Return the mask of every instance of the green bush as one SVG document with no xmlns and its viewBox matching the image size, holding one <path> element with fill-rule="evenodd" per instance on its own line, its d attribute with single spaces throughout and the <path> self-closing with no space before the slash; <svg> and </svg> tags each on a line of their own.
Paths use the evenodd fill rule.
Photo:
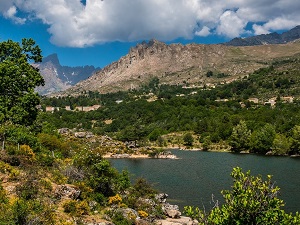
<svg viewBox="0 0 300 225">
<path fill-rule="evenodd" d="M 200 224 L 226 225 L 235 224 L 241 224 L 245 225 L 249 224 L 262 225 L 287 224 L 295 225 L 300 223 L 300 216 L 298 212 L 294 215 L 285 213 L 282 208 L 284 205 L 284 201 L 278 198 L 279 189 L 271 180 L 271 176 L 267 175 L 267 180 L 265 181 L 259 176 L 255 177 L 250 175 L 250 171 L 243 173 L 241 169 L 238 167 L 233 169 L 231 175 L 234 180 L 232 190 L 224 190 L 221 192 L 225 200 L 224 204 L 220 206 L 216 204 L 208 214 L 196 207 L 186 206 L 184 211 L 187 215 L 199 220 Z"/>
</svg>

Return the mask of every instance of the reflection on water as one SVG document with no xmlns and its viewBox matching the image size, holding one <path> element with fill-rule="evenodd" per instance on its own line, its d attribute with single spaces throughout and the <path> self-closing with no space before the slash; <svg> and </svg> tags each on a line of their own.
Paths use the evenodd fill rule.
<svg viewBox="0 0 300 225">
<path fill-rule="evenodd" d="M 168 193 L 169 197 L 169 202 L 179 205 L 181 209 L 186 205 L 194 205 L 209 208 L 211 200 L 213 195 L 215 199 L 222 200 L 220 192 L 223 189 L 231 189 L 232 181 L 230 175 L 233 167 L 240 166 L 244 172 L 251 170 L 251 175 L 256 175 L 261 174 L 264 178 L 269 174 L 273 175 L 273 180 L 281 189 L 281 197 L 286 203 L 285 210 L 294 212 L 300 210 L 300 181 L 299 177 L 300 171 L 300 159 L 284 157 L 261 156 L 246 154 L 238 154 L 211 152 L 183 151 L 175 150 L 172 152 L 180 158 L 179 160 L 157 159 L 110 159 L 113 166 L 120 170 L 126 169 L 133 175 L 132 179 L 139 177 L 144 177 L 162 192 Z"/>
</svg>

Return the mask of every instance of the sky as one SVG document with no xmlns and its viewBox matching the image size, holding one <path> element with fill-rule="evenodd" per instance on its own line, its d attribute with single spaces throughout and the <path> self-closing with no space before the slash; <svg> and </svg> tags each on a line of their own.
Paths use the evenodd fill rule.
<svg viewBox="0 0 300 225">
<path fill-rule="evenodd" d="M 11 0 L 10 0 L 0 0 L 0 41 L 5 41 L 9 39 L 20 42 L 22 38 L 33 38 L 42 50 L 43 57 L 57 52 L 61 65 L 76 66 L 92 65 L 102 68 L 128 53 L 130 48 L 143 41 L 148 41 L 153 38 L 167 43 L 189 43 L 214 44 L 228 41 L 235 37 L 245 37 L 273 32 L 282 32 L 290 29 L 300 24 L 300 0 Z"/>
</svg>

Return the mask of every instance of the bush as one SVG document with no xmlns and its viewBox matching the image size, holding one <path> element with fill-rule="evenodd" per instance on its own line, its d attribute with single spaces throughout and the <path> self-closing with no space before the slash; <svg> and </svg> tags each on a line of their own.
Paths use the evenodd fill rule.
<svg viewBox="0 0 300 225">
<path fill-rule="evenodd" d="M 85 201 L 68 200 L 63 204 L 64 212 L 71 214 L 73 216 L 77 216 L 88 215 L 89 213 L 89 206 L 87 202 Z"/>
<path fill-rule="evenodd" d="M 233 190 L 223 190 L 222 194 L 225 200 L 224 204 L 220 206 L 217 203 L 208 214 L 198 208 L 191 207 L 189 206 L 185 207 L 185 213 L 190 216 L 199 220 L 200 224 L 228 225 L 231 224 L 259 224 L 264 225 L 285 224 L 289 224 L 293 225 L 300 224 L 300 216 L 297 212 L 295 216 L 290 214 L 286 214 L 282 208 L 284 205 L 284 201 L 278 198 L 279 188 L 271 181 L 271 177 L 269 174 L 266 181 L 262 180 L 261 176 L 255 177 L 250 175 L 250 171 L 244 174 L 239 167 L 233 169 L 231 175 L 234 179 Z"/>
</svg>

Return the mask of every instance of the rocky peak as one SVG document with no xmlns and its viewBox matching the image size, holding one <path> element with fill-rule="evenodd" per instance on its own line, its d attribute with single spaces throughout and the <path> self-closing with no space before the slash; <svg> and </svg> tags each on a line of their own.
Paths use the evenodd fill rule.
<svg viewBox="0 0 300 225">
<path fill-rule="evenodd" d="M 54 93 L 54 92 L 63 91 L 78 83 L 79 81 L 84 80 L 91 76 L 95 72 L 100 69 L 93 66 L 75 67 L 62 66 L 59 61 L 58 56 L 55 52 L 54 54 L 44 57 L 41 63 L 34 65 L 39 68 L 40 72 L 43 77 L 45 81 L 45 85 L 36 88 L 37 92 L 42 95 L 46 95 Z"/>
<path fill-rule="evenodd" d="M 45 64 L 49 62 L 59 67 L 60 65 L 60 63 L 58 57 L 56 53 L 54 53 L 48 56 L 43 58 L 42 62 L 44 63 L 42 64 Z"/>
</svg>

